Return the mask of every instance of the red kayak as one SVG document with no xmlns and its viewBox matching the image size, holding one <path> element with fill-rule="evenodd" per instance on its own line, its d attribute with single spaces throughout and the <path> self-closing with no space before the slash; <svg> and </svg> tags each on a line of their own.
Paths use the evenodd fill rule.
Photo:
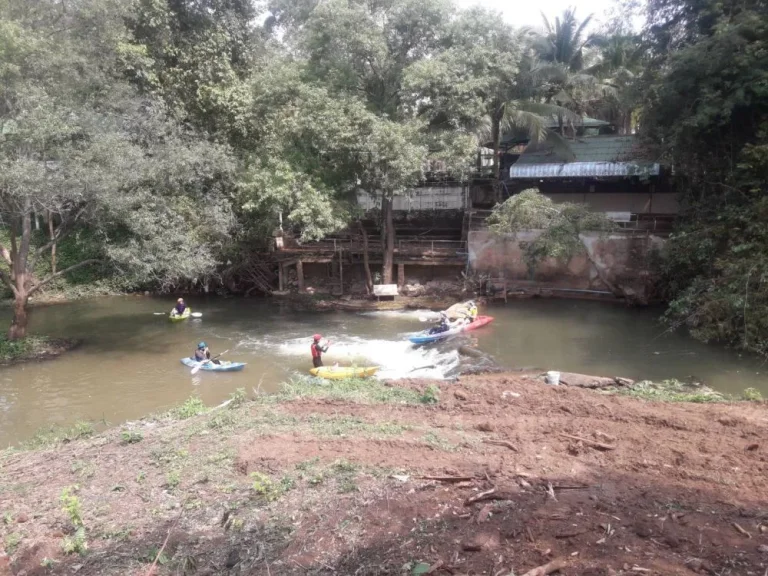
<svg viewBox="0 0 768 576">
<path fill-rule="evenodd" d="M 446 331 L 434 334 L 430 334 L 429 330 L 414 335 L 409 338 L 410 342 L 417 344 L 421 344 L 438 341 L 455 335 L 465 331 L 475 330 L 492 322 L 494 318 L 489 316 L 478 316 L 475 321 L 467 325 L 452 328 Z"/>
</svg>

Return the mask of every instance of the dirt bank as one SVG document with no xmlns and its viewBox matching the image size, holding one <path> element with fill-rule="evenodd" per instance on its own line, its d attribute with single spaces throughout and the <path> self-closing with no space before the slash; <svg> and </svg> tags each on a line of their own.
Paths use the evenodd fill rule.
<svg viewBox="0 0 768 576">
<path fill-rule="evenodd" d="M 520 575 L 553 561 L 566 576 L 623 574 L 672 575 L 763 575 L 768 565 L 768 442 L 768 407 L 765 403 L 661 404 L 566 387 L 550 387 L 523 373 L 468 377 L 436 389 L 428 382 L 406 381 L 390 387 L 375 383 L 293 387 L 280 397 L 260 397 L 230 411 L 229 407 L 181 421 L 160 419 L 47 450 L 4 453 L 0 489 L 5 547 L 10 556 L 0 574 L 145 575 L 156 557 L 155 574 L 360 574 Z M 61 543 L 87 542 L 85 555 L 63 555 Z M 67 501 L 59 501 L 64 488 L 74 486 Z"/>
<path fill-rule="evenodd" d="M 8 366 L 33 361 L 53 359 L 79 346 L 83 340 L 73 339 L 60 339 L 37 336 L 31 336 L 24 339 L 15 341 L 9 341 L 4 338 L 0 338 L 0 366 Z"/>
</svg>

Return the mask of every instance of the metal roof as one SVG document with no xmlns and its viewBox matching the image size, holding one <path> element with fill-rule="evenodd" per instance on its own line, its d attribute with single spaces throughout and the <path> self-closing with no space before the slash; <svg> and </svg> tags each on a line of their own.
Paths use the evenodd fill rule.
<svg viewBox="0 0 768 576">
<path fill-rule="evenodd" d="M 660 165 L 656 163 L 646 164 L 631 162 L 587 162 L 522 164 L 518 163 L 510 167 L 510 178 L 516 179 L 568 178 L 591 177 L 617 177 L 640 176 L 655 176 L 660 174 Z"/>
<path fill-rule="evenodd" d="M 567 149 L 561 141 L 549 138 L 539 143 L 533 143 L 527 147 L 514 166 L 538 164 L 560 164 L 568 162 L 598 163 L 636 162 L 643 163 L 643 154 L 638 148 L 637 141 L 634 136 L 604 136 L 582 137 L 567 141 Z"/>
</svg>

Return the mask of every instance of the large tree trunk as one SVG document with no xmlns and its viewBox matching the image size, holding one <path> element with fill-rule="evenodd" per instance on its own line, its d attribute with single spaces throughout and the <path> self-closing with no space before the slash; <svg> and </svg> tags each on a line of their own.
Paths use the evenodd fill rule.
<svg viewBox="0 0 768 576">
<path fill-rule="evenodd" d="M 28 298 L 26 291 L 15 295 L 14 299 L 13 314 L 13 319 L 7 335 L 8 340 L 15 340 L 25 338 L 27 334 L 28 318 L 27 302 Z"/>
<path fill-rule="evenodd" d="M 382 201 L 384 232 L 385 244 L 383 247 L 383 256 L 382 279 L 382 284 L 392 284 L 393 273 L 394 255 L 395 232 L 393 218 L 393 200 L 391 196 L 385 195 Z"/>
<path fill-rule="evenodd" d="M 504 108 L 499 108 L 492 118 L 491 134 L 493 143 L 493 181 L 495 201 L 498 203 L 502 201 L 501 194 L 500 166 L 501 156 L 500 146 L 501 136 L 501 121 L 503 117 Z"/>
<path fill-rule="evenodd" d="M 366 278 L 366 293 L 370 295 L 373 291 L 373 281 L 370 266 L 369 257 L 368 238 L 367 233 L 361 221 L 358 222 L 358 223 L 361 234 L 363 246 L 363 261 Z"/>
</svg>

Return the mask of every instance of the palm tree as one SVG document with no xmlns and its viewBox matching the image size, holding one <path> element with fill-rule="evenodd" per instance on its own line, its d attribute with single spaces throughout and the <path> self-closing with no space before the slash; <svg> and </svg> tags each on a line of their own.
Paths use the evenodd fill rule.
<svg viewBox="0 0 768 576">
<path fill-rule="evenodd" d="M 556 17 L 554 27 L 542 12 L 545 32 L 537 41 L 537 51 L 541 59 L 547 62 L 564 64 L 572 71 L 577 72 L 582 70 L 585 65 L 585 49 L 590 47 L 594 41 L 594 35 L 585 36 L 585 31 L 592 18 L 592 13 L 580 22 L 576 16 L 576 8 L 568 8 L 563 12 L 562 17 Z"/>
</svg>

